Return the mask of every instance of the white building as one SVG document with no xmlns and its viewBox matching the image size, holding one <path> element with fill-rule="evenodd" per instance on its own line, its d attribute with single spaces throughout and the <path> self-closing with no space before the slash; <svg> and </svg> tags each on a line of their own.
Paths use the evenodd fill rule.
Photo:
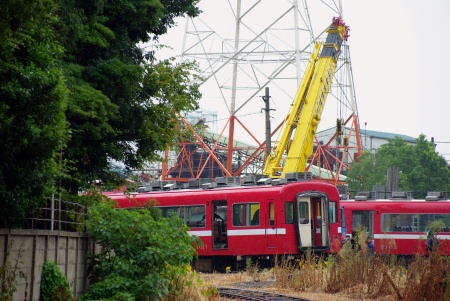
<svg viewBox="0 0 450 301">
<path fill-rule="evenodd" d="M 388 139 L 394 139 L 398 137 L 406 141 L 407 143 L 412 145 L 416 143 L 416 138 L 405 135 L 393 133 L 382 132 L 363 129 L 360 132 L 361 139 L 361 143 L 363 150 L 368 150 L 374 152 L 379 149 L 381 145 L 388 143 Z M 334 127 L 318 132 L 316 135 L 317 139 L 326 143 L 334 136 L 336 132 L 336 128 Z M 352 158 L 354 158 L 354 155 L 357 151 L 357 149 L 351 147 L 356 147 L 356 138 L 353 131 L 348 143 L 349 147 L 349 152 Z M 347 137 L 350 132 L 351 132 L 349 128 L 345 127 L 344 130 L 343 137 Z M 338 142 L 335 143 L 338 144 Z"/>
</svg>

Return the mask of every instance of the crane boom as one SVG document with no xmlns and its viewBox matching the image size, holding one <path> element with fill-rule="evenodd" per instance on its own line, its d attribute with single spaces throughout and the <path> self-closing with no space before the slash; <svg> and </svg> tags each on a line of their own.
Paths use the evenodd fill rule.
<svg viewBox="0 0 450 301">
<path fill-rule="evenodd" d="M 313 141 L 331 85 L 334 76 L 342 42 L 348 38 L 348 26 L 346 26 L 341 17 L 335 17 L 327 30 L 328 35 L 324 43 L 319 42 L 315 44 L 315 50 L 312 55 L 301 84 L 298 89 L 288 117 L 286 118 L 284 128 L 279 142 L 271 151 L 267 158 L 263 173 L 272 178 L 282 178 L 287 173 L 305 171 L 306 165 L 308 158 L 313 152 Z M 281 166 L 282 159 L 284 159 L 284 165 Z"/>
</svg>

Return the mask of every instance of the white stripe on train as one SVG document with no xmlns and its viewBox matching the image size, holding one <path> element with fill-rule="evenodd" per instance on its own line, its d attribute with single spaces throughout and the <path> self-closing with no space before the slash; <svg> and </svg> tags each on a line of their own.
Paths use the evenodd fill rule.
<svg viewBox="0 0 450 301">
<path fill-rule="evenodd" d="M 286 228 L 278 228 L 274 229 L 270 228 L 265 228 L 267 229 L 252 229 L 232 230 L 228 230 L 227 232 L 227 236 L 236 236 L 257 235 L 285 235 L 286 233 Z M 192 230 L 187 232 L 191 235 L 195 235 L 201 237 L 205 237 L 212 236 L 212 231 L 210 230 Z"/>
<path fill-rule="evenodd" d="M 398 239 L 403 240 L 401 239 L 408 240 L 416 240 L 421 239 L 426 240 L 428 235 L 424 234 L 375 234 L 374 237 L 376 239 Z M 445 234 L 447 235 L 437 235 L 437 238 L 442 239 L 450 239 L 450 234 Z"/>
</svg>

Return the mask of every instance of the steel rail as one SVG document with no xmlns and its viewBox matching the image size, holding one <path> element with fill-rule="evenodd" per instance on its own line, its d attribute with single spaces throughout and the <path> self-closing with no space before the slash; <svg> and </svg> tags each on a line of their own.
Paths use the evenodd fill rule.
<svg viewBox="0 0 450 301">
<path fill-rule="evenodd" d="M 302 298 L 293 297 L 269 292 L 243 289 L 231 288 L 218 288 L 219 295 L 226 298 L 243 300 L 256 301 L 310 301 L 310 300 Z"/>
</svg>

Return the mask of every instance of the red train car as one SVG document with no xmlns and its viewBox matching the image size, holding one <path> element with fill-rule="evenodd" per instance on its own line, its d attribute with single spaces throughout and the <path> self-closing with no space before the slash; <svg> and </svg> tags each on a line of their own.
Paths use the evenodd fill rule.
<svg viewBox="0 0 450 301">
<path fill-rule="evenodd" d="M 340 240 L 339 193 L 333 185 L 314 181 L 305 181 L 301 182 L 290 182 L 280 185 L 264 185 L 217 187 L 210 189 L 186 189 L 137 193 L 131 195 L 132 201 L 122 193 L 106 195 L 118 203 L 119 208 L 128 208 L 152 199 L 156 201 L 164 216 L 176 213 L 190 228 L 189 234 L 197 235 L 203 242 L 203 246 L 198 249 L 199 259 L 196 265 L 197 269 L 207 271 L 214 269 L 223 270 L 227 266 L 236 267 L 250 256 L 261 264 L 265 260 L 271 260 L 276 255 L 298 255 L 308 248 L 317 252 L 329 252 L 332 248 L 332 243 Z"/>
<path fill-rule="evenodd" d="M 393 199 L 388 199 L 366 200 L 363 196 L 362 200 L 341 200 L 341 209 L 344 213 L 343 224 L 343 232 L 346 232 L 348 236 L 355 236 L 357 231 L 363 229 L 369 233 L 373 238 L 376 253 L 381 254 L 409 255 L 422 254 L 428 254 L 426 247 L 428 231 L 432 230 L 433 225 L 439 225 L 440 231 L 433 234 L 439 241 L 439 253 L 450 255 L 450 248 L 449 244 L 450 234 L 450 201 L 437 192 L 425 199 L 418 200 L 407 198 L 405 194 L 397 193 L 397 197 Z"/>
</svg>

